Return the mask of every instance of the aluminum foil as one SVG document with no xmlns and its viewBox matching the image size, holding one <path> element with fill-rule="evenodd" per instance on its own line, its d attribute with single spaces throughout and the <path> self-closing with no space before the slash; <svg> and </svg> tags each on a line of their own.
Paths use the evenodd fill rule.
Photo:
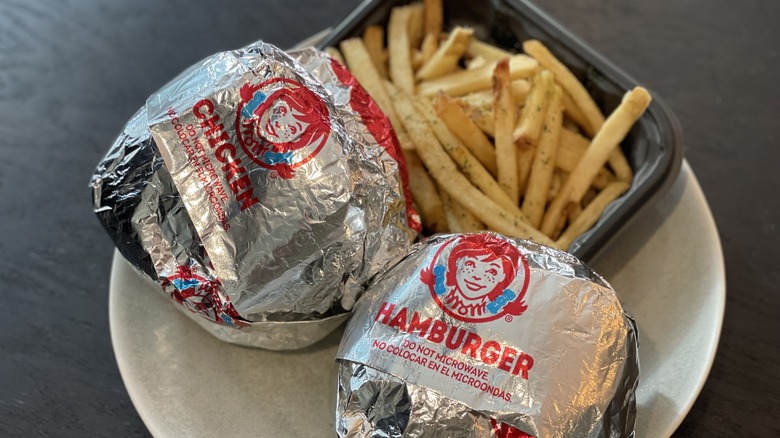
<svg viewBox="0 0 780 438">
<path fill-rule="evenodd" d="M 604 279 L 569 254 L 528 241 L 509 238 L 493 233 L 436 236 L 414 246 L 407 256 L 375 278 L 354 309 L 354 316 L 348 324 L 337 356 L 339 363 L 337 415 L 337 433 L 342 437 L 580 437 L 633 437 L 635 417 L 635 393 L 639 372 L 636 324 L 623 310 L 613 290 Z"/>
<path fill-rule="evenodd" d="M 385 263 L 404 254 L 419 229 L 419 221 L 409 202 L 404 163 L 390 123 L 367 94 L 341 65 L 312 48 L 286 53 L 261 41 L 240 50 L 216 54 L 191 67 L 149 98 L 146 105 L 130 121 L 97 169 L 91 183 L 95 211 L 123 255 L 137 268 L 162 285 L 164 292 L 192 313 L 203 327 L 222 340 L 249 346 L 277 349 L 301 348 L 318 341 L 344 321 L 365 284 Z"/>
</svg>

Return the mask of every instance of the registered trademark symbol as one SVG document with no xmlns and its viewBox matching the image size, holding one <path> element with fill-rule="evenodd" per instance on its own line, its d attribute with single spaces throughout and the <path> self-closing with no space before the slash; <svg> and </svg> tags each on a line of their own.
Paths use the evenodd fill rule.
<svg viewBox="0 0 780 438">
<path fill-rule="evenodd" d="M 512 315 L 508 315 L 505 317 L 505 321 L 508 322 L 512 322 L 513 318 L 513 316 Z"/>
<path fill-rule="evenodd" d="M 270 178 L 274 179 L 278 178 L 278 172 L 276 171 L 271 171 L 270 174 Z"/>
</svg>

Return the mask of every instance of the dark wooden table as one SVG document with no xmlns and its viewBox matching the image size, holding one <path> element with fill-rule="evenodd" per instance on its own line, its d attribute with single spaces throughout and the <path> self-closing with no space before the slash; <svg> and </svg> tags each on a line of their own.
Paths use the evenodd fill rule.
<svg viewBox="0 0 780 438">
<path fill-rule="evenodd" d="M 323 2 L 311 0 L 213 2 L 202 0 L 151 1 L 111 0 L 0 0 L 0 313 L 0 437 L 51 437 L 149 436 L 125 390 L 114 359 L 108 328 L 107 297 L 112 245 L 92 214 L 87 182 L 95 165 L 126 121 L 149 94 L 187 66 L 210 53 L 241 46 L 259 38 L 285 47 L 341 19 L 356 5 L 354 0 Z M 779 2 L 754 0 L 627 1 L 623 0 L 548 0 L 541 5 L 613 62 L 663 97 L 677 114 L 685 131 L 686 155 L 707 196 L 719 228 L 726 260 L 728 301 L 719 351 L 704 390 L 676 436 L 780 436 L 779 289 L 780 155 L 777 120 L 780 112 Z"/>
</svg>

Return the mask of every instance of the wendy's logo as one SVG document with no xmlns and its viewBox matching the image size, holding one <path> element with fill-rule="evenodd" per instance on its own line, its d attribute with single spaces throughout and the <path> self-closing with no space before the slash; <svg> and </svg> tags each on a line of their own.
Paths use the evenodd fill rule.
<svg viewBox="0 0 780 438">
<path fill-rule="evenodd" d="M 318 154 L 329 138 L 331 128 L 328 108 L 319 96 L 296 81 L 285 78 L 275 78 L 259 84 L 245 84 L 240 90 L 240 101 L 236 116 L 236 125 L 239 143 L 244 151 L 254 162 L 267 169 L 274 171 L 282 178 L 291 178 L 296 168 L 306 163 Z"/>
<path fill-rule="evenodd" d="M 528 308 L 522 300 L 528 287 L 530 271 L 526 259 L 515 246 L 499 237 L 489 234 L 473 234 L 454 237 L 445 242 L 435 255 L 430 265 L 421 272 L 421 281 L 428 285 L 433 298 L 446 314 L 465 322 L 483 322 L 492 321 L 503 317 L 510 322 L 512 317 L 520 315 Z"/>
</svg>

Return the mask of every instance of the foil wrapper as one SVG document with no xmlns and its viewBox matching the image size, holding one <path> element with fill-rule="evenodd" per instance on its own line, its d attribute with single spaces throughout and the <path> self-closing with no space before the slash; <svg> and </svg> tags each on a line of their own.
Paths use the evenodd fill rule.
<svg viewBox="0 0 780 438">
<path fill-rule="evenodd" d="M 386 263 L 405 254 L 421 225 L 409 198 L 405 165 L 389 121 L 346 69 L 323 53 L 310 48 L 287 53 L 260 41 L 242 49 L 213 55 L 189 68 L 148 99 L 147 104 L 134 115 L 97 168 L 91 182 L 95 212 L 127 261 L 151 278 L 204 328 L 222 340 L 243 345 L 273 349 L 303 348 L 319 340 L 343 322 L 367 281 Z"/>
<path fill-rule="evenodd" d="M 571 255 L 529 241 L 513 239 L 492 233 L 435 236 L 412 247 L 408 255 L 376 277 L 357 304 L 337 354 L 339 365 L 337 413 L 337 432 L 340 437 L 416 438 L 421 437 L 634 437 L 635 391 L 639 374 L 637 334 L 634 321 L 625 313 L 609 283 Z"/>
</svg>

